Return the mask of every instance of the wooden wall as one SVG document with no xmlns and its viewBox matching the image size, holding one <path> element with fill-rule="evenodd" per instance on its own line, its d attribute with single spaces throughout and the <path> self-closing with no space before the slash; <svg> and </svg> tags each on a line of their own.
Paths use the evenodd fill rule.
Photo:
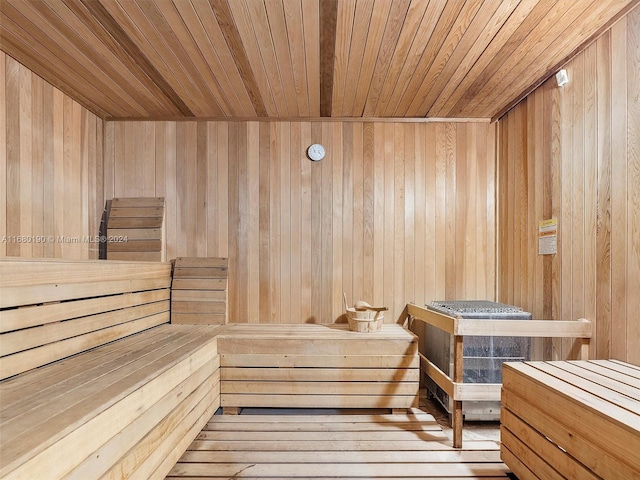
<svg viewBox="0 0 640 480">
<path fill-rule="evenodd" d="M 539 318 L 570 319 L 585 317 L 595 322 L 595 336 L 592 342 L 592 355 L 601 358 L 612 357 L 640 364 L 640 191 L 640 9 L 635 9 L 566 66 L 570 82 L 560 89 L 553 80 L 548 81 L 499 121 L 499 176 L 498 201 L 499 300 L 519 304 Z M 537 229 L 539 220 L 556 217 L 559 224 L 559 245 L 557 256 L 537 256 Z M 556 342 L 548 345 L 547 354 L 557 358 L 565 357 L 569 350 L 567 343 Z"/>
<path fill-rule="evenodd" d="M 97 258 L 98 244 L 93 241 L 97 235 L 104 203 L 102 174 L 103 121 L 0 50 L 0 192 L 0 256 L 75 258 Z"/>
<path fill-rule="evenodd" d="M 395 321 L 408 301 L 419 303 L 444 298 L 495 298 L 495 126 L 485 123 L 248 122 L 160 121 L 156 122 L 107 122 L 105 140 L 105 198 L 133 196 L 165 196 L 166 204 L 167 259 L 182 256 L 226 256 L 230 257 L 229 299 L 230 321 L 331 323 L 343 313 L 342 292 L 352 304 L 357 299 L 390 306 L 386 321 Z M 305 158 L 305 148 L 316 141 L 325 144 L 328 154 L 322 162 L 314 163 Z"/>
</svg>

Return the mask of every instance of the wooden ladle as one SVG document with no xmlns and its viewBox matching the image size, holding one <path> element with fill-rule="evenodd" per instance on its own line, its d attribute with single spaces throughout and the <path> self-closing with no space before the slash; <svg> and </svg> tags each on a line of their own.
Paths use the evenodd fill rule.
<svg viewBox="0 0 640 480">
<path fill-rule="evenodd" d="M 379 312 L 388 310 L 388 307 L 375 307 L 371 306 L 369 303 L 360 300 L 355 302 L 354 307 L 355 311 L 364 311 L 369 310 Z"/>
</svg>

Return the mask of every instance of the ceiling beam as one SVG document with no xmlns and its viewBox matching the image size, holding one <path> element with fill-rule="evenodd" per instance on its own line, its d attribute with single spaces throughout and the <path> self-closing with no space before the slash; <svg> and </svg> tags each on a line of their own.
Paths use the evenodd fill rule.
<svg viewBox="0 0 640 480">
<path fill-rule="evenodd" d="M 320 3 L 320 13 L 319 17 L 320 29 L 320 117 L 331 117 L 332 113 L 333 80 L 334 72 L 335 50 L 336 37 L 338 4 L 337 0 L 322 0 Z"/>
</svg>

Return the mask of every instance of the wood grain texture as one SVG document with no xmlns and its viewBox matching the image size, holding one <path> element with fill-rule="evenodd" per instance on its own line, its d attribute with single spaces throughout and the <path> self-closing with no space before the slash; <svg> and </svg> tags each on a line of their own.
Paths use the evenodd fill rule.
<svg viewBox="0 0 640 480">
<path fill-rule="evenodd" d="M 636 405 L 640 396 L 639 389 L 624 390 L 624 383 L 616 379 L 618 369 L 637 371 L 636 366 L 604 360 L 593 362 L 531 362 L 505 365 L 502 394 L 503 410 L 501 433 L 502 437 L 501 453 L 510 452 L 529 469 L 546 478 L 567 478 L 631 478 L 640 474 L 640 457 L 637 453 L 640 439 L 638 431 L 640 425 Z M 518 462 L 512 463 L 509 457 L 502 457 L 519 478 L 527 478 L 526 470 L 521 469 Z M 630 375 L 625 379 L 632 383 L 637 379 Z M 594 372 L 594 367 L 601 367 L 600 372 Z M 541 405 L 554 405 L 550 410 Z"/>
<path fill-rule="evenodd" d="M 1 378 L 6 378 L 159 324 L 168 322 L 170 269 L 169 264 L 109 263 L 94 261 L 79 261 L 68 263 L 61 261 L 31 261 L 20 259 L 4 259 L 0 265 L 2 280 L 2 297 L 0 319 L 3 325 L 0 340 L 2 359 Z M 103 301 L 107 295 L 114 303 Z M 66 308 L 58 308 L 64 300 Z M 42 321 L 33 320 L 42 316 Z"/>
<path fill-rule="evenodd" d="M 108 122 L 105 150 L 105 178 L 113 178 L 115 192 L 129 193 L 150 175 L 157 191 L 163 187 L 166 201 L 167 256 L 229 256 L 229 322 L 332 323 L 343 315 L 342 293 L 346 291 L 350 303 L 360 299 L 390 307 L 385 321 L 395 322 L 407 302 L 422 303 L 444 297 L 494 298 L 494 206 L 494 126 L 486 123 L 457 124 L 324 122 L 149 122 L 152 132 L 179 132 L 159 150 L 150 142 L 138 152 L 139 175 L 132 185 L 118 163 L 133 164 L 134 151 L 124 148 L 129 141 L 138 146 L 146 133 L 133 122 Z M 304 149 L 316 141 L 325 144 L 328 154 L 322 162 L 308 162 Z M 209 180 L 206 192 L 191 201 L 197 173 Z M 464 200 L 456 201 L 461 189 L 465 189 Z M 196 242 L 195 234 L 207 237 Z"/>
<path fill-rule="evenodd" d="M 322 26 L 319 33 L 319 82 L 320 86 L 319 109 L 321 116 L 331 116 L 332 112 L 332 102 L 333 92 L 335 55 L 338 6 L 337 0 L 327 0 L 319 4 L 319 21 Z"/>
<path fill-rule="evenodd" d="M 640 14 L 636 13 L 627 17 L 627 43 L 628 47 L 627 68 L 627 96 L 629 100 L 627 106 L 627 155 L 629 196 L 628 201 L 628 213 L 629 227 L 627 233 L 628 257 L 627 310 L 628 314 L 627 321 L 627 360 L 632 363 L 640 364 L 640 353 L 634 346 L 640 336 L 640 322 L 637 316 L 640 309 L 640 299 L 636 293 L 640 290 L 640 192 L 638 186 L 640 182 L 640 81 L 638 73 L 640 69 Z"/>
<path fill-rule="evenodd" d="M 0 13 L 2 49 L 102 118 L 200 118 L 233 119 L 257 117 L 308 119 L 314 117 L 498 118 L 619 19 L 639 5 L 638 0 L 567 1 L 543 0 L 343 0 L 232 0 L 150 1 L 77 0 L 68 2 L 4 0 Z"/>
<path fill-rule="evenodd" d="M 152 197 L 128 197 L 111 199 L 107 220 L 106 258 L 110 260 L 118 259 L 150 261 L 165 261 L 164 210 L 164 199 Z M 154 183 L 155 175 L 146 175 L 146 183 Z M 148 128 L 142 129 L 143 141 L 147 140 L 148 134 Z M 148 127 L 148 122 L 142 125 Z"/>
<path fill-rule="evenodd" d="M 177 324 L 222 324 L 227 323 L 228 304 L 227 297 L 228 259 L 217 257 L 177 257 L 174 262 L 171 290 L 171 322 Z"/>
<path fill-rule="evenodd" d="M 104 122 L 12 58 L 0 51 L 1 82 L 0 107 L 0 138 L 4 139 L 0 148 L 0 178 L 2 194 L 0 233 L 3 239 L 0 249 L 0 256 L 79 258 L 97 258 L 99 227 L 104 206 L 103 151 Z"/>
<path fill-rule="evenodd" d="M 461 479 L 482 477 L 493 480 L 507 477 L 506 467 L 498 463 L 499 453 L 493 443 L 482 441 L 467 441 L 462 450 L 454 450 L 432 416 L 417 409 L 409 409 L 406 413 L 367 415 L 242 415 L 236 416 L 218 415 L 213 417 L 167 477 L 172 480 L 200 475 L 207 478 L 270 478 L 309 479 L 313 473 L 324 478 L 337 477 L 348 480 L 365 477 L 370 478 L 441 478 L 445 475 Z"/>
<path fill-rule="evenodd" d="M 590 347 L 590 358 L 615 358 L 638 363 L 637 344 L 639 340 L 637 295 L 639 274 L 638 257 L 640 242 L 637 195 L 638 175 L 638 104 L 637 81 L 640 64 L 637 29 L 640 13 L 634 10 L 566 66 L 571 81 L 560 90 L 551 79 L 498 121 L 501 135 L 499 185 L 497 197 L 499 204 L 499 301 L 519 304 L 538 318 L 587 318 L 595 322 L 594 334 Z M 537 230 L 539 221 L 551 217 L 558 218 L 559 243 L 557 256 L 537 256 Z M 544 357 L 564 359 L 572 354 L 570 344 L 554 341 L 552 350 L 545 349 Z M 529 171 L 525 182 L 515 182 L 512 172 Z M 518 244 L 527 247 L 518 253 Z"/>
<path fill-rule="evenodd" d="M 82 478 L 114 468 L 119 474 L 134 467 L 155 469 L 165 456 L 176 457 L 180 454 L 178 441 L 174 438 L 158 450 L 158 439 L 166 436 L 167 432 L 180 431 L 183 436 L 194 421 L 184 420 L 185 414 L 195 407 L 191 393 L 197 389 L 200 393 L 198 400 L 216 409 L 218 401 L 214 386 L 218 383 L 217 364 L 210 360 L 216 356 L 214 331 L 165 325 L 76 356 L 63 362 L 54 363 L 2 383 L 3 400 L 18 396 L 18 401 L 3 403 L 2 474 L 7 478 L 23 476 L 30 477 L 52 476 L 60 479 L 68 474 Z M 126 455 L 133 447 L 137 454 L 134 462 Z M 62 451 L 66 461 L 59 461 Z M 196 437 L 197 430 L 187 442 Z"/>
<path fill-rule="evenodd" d="M 417 337 L 399 325 L 385 325 L 376 336 L 350 332 L 346 325 L 236 325 L 229 326 L 218 339 L 218 351 L 221 355 L 221 371 L 225 373 L 221 383 L 221 403 L 223 407 L 299 407 L 314 408 L 346 406 L 364 408 L 383 408 L 397 406 L 408 408 L 416 405 L 418 381 Z M 373 367 L 380 357 L 395 357 L 399 363 L 412 356 L 416 357 L 412 361 L 413 369 Z M 330 369 L 307 368 L 297 363 L 302 356 L 307 363 L 314 357 L 317 365 L 331 365 Z M 292 363 L 289 368 L 281 364 L 283 356 Z"/>
</svg>

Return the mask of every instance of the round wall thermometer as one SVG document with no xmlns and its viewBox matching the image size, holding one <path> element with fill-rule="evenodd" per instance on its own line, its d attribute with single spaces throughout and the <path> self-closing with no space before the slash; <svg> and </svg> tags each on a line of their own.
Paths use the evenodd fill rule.
<svg viewBox="0 0 640 480">
<path fill-rule="evenodd" d="M 311 161 L 318 161 L 322 160 L 325 156 L 325 148 L 320 144 L 313 144 L 308 147 L 307 151 L 307 155 Z"/>
</svg>

